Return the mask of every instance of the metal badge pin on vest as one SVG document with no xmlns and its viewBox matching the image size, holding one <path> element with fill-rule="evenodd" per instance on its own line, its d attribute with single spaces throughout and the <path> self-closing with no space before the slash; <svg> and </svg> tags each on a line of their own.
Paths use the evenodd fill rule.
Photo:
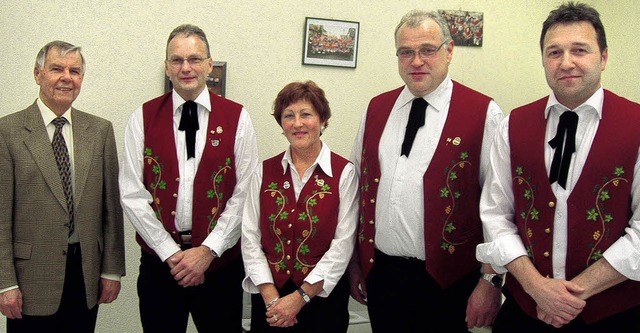
<svg viewBox="0 0 640 333">
<path fill-rule="evenodd" d="M 283 184 L 283 188 L 285 189 L 289 189 L 290 188 L 290 184 L 289 181 L 285 181 Z"/>
<path fill-rule="evenodd" d="M 218 147 L 220 143 L 220 140 L 214 139 L 211 140 L 211 145 L 214 147 Z"/>
<path fill-rule="evenodd" d="M 461 142 L 461 138 L 459 137 L 455 137 L 453 140 L 453 145 L 457 145 L 456 146 L 460 144 Z"/>
<path fill-rule="evenodd" d="M 221 134 L 223 133 L 223 128 L 220 126 L 219 125 L 216 129 L 216 133 Z"/>
</svg>

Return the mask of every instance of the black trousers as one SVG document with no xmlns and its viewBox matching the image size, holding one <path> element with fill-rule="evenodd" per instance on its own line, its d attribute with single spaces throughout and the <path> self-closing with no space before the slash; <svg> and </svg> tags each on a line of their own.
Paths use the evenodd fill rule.
<svg viewBox="0 0 640 333">
<path fill-rule="evenodd" d="M 636 307 L 591 324 L 586 324 L 582 318 L 578 317 L 568 324 L 560 328 L 556 328 L 526 314 L 520 307 L 512 296 L 505 289 L 504 293 L 506 298 L 492 327 L 492 333 L 510 333 L 514 332 L 523 333 L 598 333 L 606 332 L 625 333 L 635 333 L 640 332 L 640 307 Z"/>
<path fill-rule="evenodd" d="M 82 270 L 82 258 L 79 244 L 75 244 L 68 247 L 64 284 L 60 307 L 56 313 L 50 316 L 35 316 L 23 315 L 23 319 L 7 319 L 7 333 L 30 333 L 34 332 L 43 333 L 89 333 L 94 332 L 97 318 L 98 308 L 98 304 L 91 309 L 87 308 L 86 294 Z"/>
<path fill-rule="evenodd" d="M 348 329 L 349 319 L 348 307 L 349 297 L 349 287 L 346 277 L 343 277 L 328 297 L 314 297 L 311 302 L 305 305 L 297 315 L 298 323 L 291 327 L 287 328 L 271 327 L 266 320 L 266 315 L 265 304 L 261 294 L 252 294 L 251 326 L 250 333 L 268 333 L 275 332 L 298 333 L 346 333 Z M 282 288 L 278 290 L 281 296 L 285 296 L 297 290 L 298 286 L 290 280 Z"/>
<path fill-rule="evenodd" d="M 242 333 L 242 305 L 243 294 L 241 283 L 244 276 L 244 271 L 241 258 L 218 270 L 205 273 L 205 282 L 197 286 L 184 288 L 176 282 L 170 272 L 169 266 L 154 255 L 148 253 L 143 250 L 141 255 L 140 272 L 137 285 L 140 313 L 142 326 L 145 333 L 173 333 L 186 332 L 188 320 L 190 314 L 199 332 L 209 332 Z"/>
<path fill-rule="evenodd" d="M 479 271 L 475 271 L 445 289 L 441 288 L 425 269 L 425 262 L 420 260 L 389 256 L 376 249 L 375 258 L 376 262 L 367 279 L 368 312 L 370 317 L 372 332 L 379 333 L 399 332 L 406 333 L 443 332 L 443 333 L 468 332 L 467 325 L 465 320 L 467 301 L 471 293 L 477 284 L 479 277 Z"/>
</svg>

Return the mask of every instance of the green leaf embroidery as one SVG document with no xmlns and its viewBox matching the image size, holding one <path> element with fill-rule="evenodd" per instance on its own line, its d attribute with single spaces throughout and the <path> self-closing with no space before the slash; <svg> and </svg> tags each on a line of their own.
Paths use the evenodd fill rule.
<svg viewBox="0 0 640 333">
<path fill-rule="evenodd" d="M 622 167 L 616 167 L 613 173 L 616 177 L 619 177 L 624 174 L 624 168 Z"/>
<path fill-rule="evenodd" d="M 587 220 L 593 221 L 597 221 L 598 214 L 596 210 L 596 208 L 593 208 L 587 211 Z"/>
</svg>

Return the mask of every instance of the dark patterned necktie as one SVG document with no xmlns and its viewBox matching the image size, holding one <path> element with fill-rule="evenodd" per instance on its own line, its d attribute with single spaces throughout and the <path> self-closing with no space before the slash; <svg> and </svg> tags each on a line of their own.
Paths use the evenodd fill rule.
<svg viewBox="0 0 640 333">
<path fill-rule="evenodd" d="M 576 149 L 575 145 L 575 141 L 578 119 L 577 113 L 570 111 L 564 111 L 560 117 L 560 120 L 558 124 L 556 136 L 547 143 L 555 150 L 550 170 L 550 183 L 552 184 L 557 181 L 562 188 L 566 189 L 566 185 L 571 158 Z"/>
<path fill-rule="evenodd" d="M 195 141 L 196 133 L 199 128 L 197 109 L 197 104 L 193 101 L 186 101 L 183 105 L 181 118 L 179 126 L 179 130 L 185 132 L 185 137 L 187 152 L 187 159 L 195 157 Z"/>
<path fill-rule="evenodd" d="M 425 124 L 426 109 L 429 104 L 422 98 L 417 98 L 413 100 L 408 121 L 406 128 L 404 139 L 401 150 L 401 156 L 404 155 L 408 158 L 415 139 L 416 134 L 419 128 Z"/>
<path fill-rule="evenodd" d="M 71 174 L 69 154 L 65 140 L 62 134 L 62 129 L 67 120 L 63 117 L 57 117 L 52 122 L 56 128 L 53 136 L 52 145 L 63 187 L 66 198 L 67 207 L 69 212 L 69 236 L 74 232 L 74 209 L 73 194 L 71 180 Z"/>
</svg>

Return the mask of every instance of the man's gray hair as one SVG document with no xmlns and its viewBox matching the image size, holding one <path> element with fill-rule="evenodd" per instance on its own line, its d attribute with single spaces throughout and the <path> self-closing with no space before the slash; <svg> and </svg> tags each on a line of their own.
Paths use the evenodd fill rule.
<svg viewBox="0 0 640 333">
<path fill-rule="evenodd" d="M 167 41 L 167 58 L 168 56 L 168 49 L 170 41 L 178 35 L 185 35 L 185 37 L 190 37 L 188 36 L 194 35 L 201 39 L 204 43 L 206 47 L 207 57 L 211 57 L 210 48 L 206 35 L 202 29 L 194 25 L 188 24 L 184 24 L 175 28 L 170 34 Z"/>
<path fill-rule="evenodd" d="M 67 42 L 57 40 L 48 43 L 40 49 L 37 55 L 35 65 L 36 69 L 42 70 L 44 66 L 45 60 L 48 53 L 51 49 L 55 49 L 59 52 L 61 56 L 65 56 L 67 54 L 72 52 L 76 52 L 80 55 L 82 62 L 82 68 L 83 74 L 86 69 L 86 65 L 84 57 L 81 51 L 81 47 L 71 44 Z"/>
<path fill-rule="evenodd" d="M 402 26 L 406 25 L 406 26 L 411 28 L 415 28 L 419 26 L 425 21 L 429 19 L 433 20 L 440 26 L 441 32 L 441 36 L 442 42 L 447 42 L 452 39 L 448 24 L 444 18 L 436 12 L 432 11 L 416 10 L 412 10 L 403 16 L 396 28 L 394 36 L 396 44 L 397 46 L 397 38 L 398 32 Z"/>
</svg>

